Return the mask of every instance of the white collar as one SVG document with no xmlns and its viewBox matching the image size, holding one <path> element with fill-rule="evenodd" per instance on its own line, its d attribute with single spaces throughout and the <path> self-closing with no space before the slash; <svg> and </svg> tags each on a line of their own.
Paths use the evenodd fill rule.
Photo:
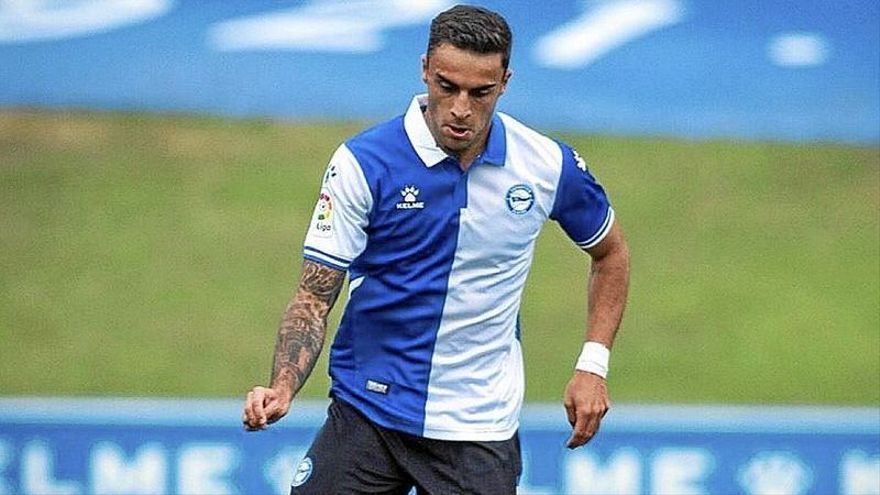
<svg viewBox="0 0 880 495">
<path fill-rule="evenodd" d="M 404 117 L 404 125 L 405 131 L 414 149 L 420 158 L 427 167 L 431 167 L 439 163 L 449 156 L 437 144 L 426 123 L 422 108 L 427 105 L 427 94 L 419 94 L 414 97 Z"/>
</svg>

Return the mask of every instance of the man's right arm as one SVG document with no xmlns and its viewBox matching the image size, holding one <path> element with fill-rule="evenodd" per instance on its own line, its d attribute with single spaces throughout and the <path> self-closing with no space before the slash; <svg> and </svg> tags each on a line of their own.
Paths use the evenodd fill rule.
<svg viewBox="0 0 880 495">
<path fill-rule="evenodd" d="M 256 386 L 248 393 L 242 418 L 245 428 L 249 430 L 259 430 L 283 417 L 289 409 L 292 399 L 301 388 L 312 371 L 323 346 L 326 330 L 327 317 L 339 295 L 346 273 L 306 259 L 303 264 L 301 280 L 294 296 L 288 305 L 278 332 L 274 354 L 270 388 Z"/>
</svg>

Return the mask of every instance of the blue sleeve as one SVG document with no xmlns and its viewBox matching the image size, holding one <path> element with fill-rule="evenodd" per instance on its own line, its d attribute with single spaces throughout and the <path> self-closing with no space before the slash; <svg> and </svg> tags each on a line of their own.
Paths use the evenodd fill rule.
<svg viewBox="0 0 880 495">
<path fill-rule="evenodd" d="M 550 218 L 558 222 L 570 239 L 583 249 L 588 249 L 599 243 L 610 230 L 614 220 L 614 212 L 603 188 L 589 171 L 584 160 L 571 147 L 559 142 L 562 152 L 562 169 Z"/>
</svg>

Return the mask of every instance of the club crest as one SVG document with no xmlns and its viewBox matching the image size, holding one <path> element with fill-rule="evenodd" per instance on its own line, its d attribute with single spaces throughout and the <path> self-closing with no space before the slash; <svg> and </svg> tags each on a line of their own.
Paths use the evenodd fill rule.
<svg viewBox="0 0 880 495">
<path fill-rule="evenodd" d="M 528 212 L 533 207 L 535 199 L 534 194 L 530 186 L 523 184 L 519 184 L 510 188 L 506 195 L 506 201 L 508 209 L 513 213 L 518 215 L 522 215 Z"/>
</svg>

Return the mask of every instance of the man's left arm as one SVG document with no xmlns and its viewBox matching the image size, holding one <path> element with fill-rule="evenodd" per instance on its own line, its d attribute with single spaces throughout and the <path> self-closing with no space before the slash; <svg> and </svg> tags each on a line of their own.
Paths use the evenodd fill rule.
<svg viewBox="0 0 880 495">
<path fill-rule="evenodd" d="M 619 225 L 616 221 L 602 241 L 587 251 L 592 259 L 588 288 L 588 326 L 585 350 L 580 361 L 587 358 L 587 366 L 579 366 L 593 371 L 576 370 L 565 390 L 564 405 L 573 431 L 567 445 L 571 450 L 583 445 L 591 440 L 598 430 L 602 419 L 610 407 L 603 367 L 607 368 L 608 353 L 612 347 L 616 333 L 621 321 L 627 297 L 629 280 L 629 250 Z"/>
</svg>

